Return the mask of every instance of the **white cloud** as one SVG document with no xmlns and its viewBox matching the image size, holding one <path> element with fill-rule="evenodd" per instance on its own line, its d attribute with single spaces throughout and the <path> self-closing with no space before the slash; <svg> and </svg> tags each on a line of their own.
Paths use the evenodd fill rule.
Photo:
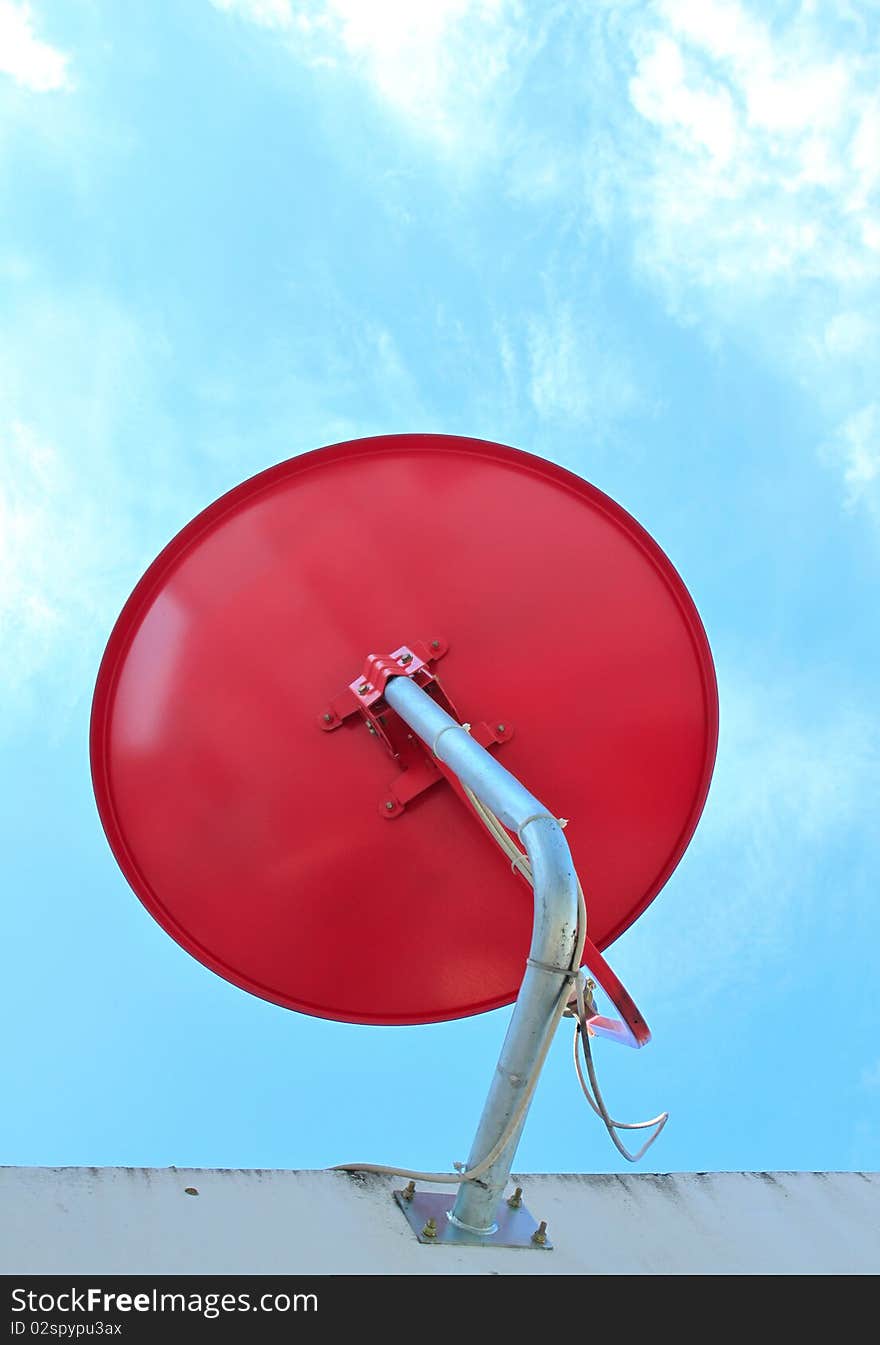
<svg viewBox="0 0 880 1345">
<path fill-rule="evenodd" d="M 814 696 L 825 709 L 821 719 L 803 712 L 796 683 L 762 684 L 744 678 L 722 677 L 724 708 L 717 789 L 724 797 L 709 827 L 719 835 L 729 827 L 747 842 L 755 857 L 754 876 L 763 880 L 770 867 L 777 868 L 784 850 L 794 842 L 810 844 L 868 810 L 869 782 L 880 782 L 879 725 L 870 713 L 816 695 L 816 687 L 807 696 L 808 705 Z"/>
<path fill-rule="evenodd" d="M 35 35 L 33 13 L 28 3 L 15 3 L 11 0 L 0 0 L 0 71 L 12 77 L 20 85 L 37 93 L 72 88 L 68 74 L 69 56 L 41 40 Z"/>
<path fill-rule="evenodd" d="M 2 431 L 3 478 L 0 484 L 0 636 L 4 649 L 5 680 L 17 689 L 29 676 L 34 667 L 44 664 L 62 620 L 65 603 L 63 590 L 66 567 L 63 562 L 57 575 L 52 570 L 62 559 L 53 543 L 56 519 L 52 515 L 63 515 L 63 475 L 57 452 L 30 426 L 15 420 Z"/>
<path fill-rule="evenodd" d="M 499 106 L 513 95 L 527 32 L 519 0 L 433 0 L 427 5 L 400 0 L 305 0 L 294 7 L 286 0 L 211 0 L 215 7 L 278 32 L 300 58 L 314 65 L 334 66 L 343 61 L 364 80 L 373 94 L 401 119 L 401 125 L 428 138 L 444 151 L 463 146 L 473 155 L 480 144 L 494 141 Z"/>
<path fill-rule="evenodd" d="M 880 403 L 872 402 L 850 415 L 840 427 L 834 440 L 826 451 L 827 456 L 840 466 L 846 488 L 846 502 L 851 507 L 864 503 L 880 518 Z"/>
<path fill-rule="evenodd" d="M 383 416 L 388 416 L 392 407 L 391 417 L 402 423 L 421 424 L 425 422 L 425 410 L 420 398 L 418 385 L 390 331 L 382 325 L 365 321 L 355 339 L 356 362 L 372 370 L 372 387 Z M 357 386 L 357 375 L 351 371 L 352 385 Z"/>
<path fill-rule="evenodd" d="M 841 500 L 865 500 L 874 488 L 875 452 L 866 411 L 880 377 L 876 312 L 880 310 L 880 103 L 876 75 L 880 36 L 872 16 L 843 6 L 833 22 L 810 0 L 761 5 L 755 0 L 597 0 L 590 6 L 549 6 L 538 15 L 518 0 L 440 0 L 421 6 L 405 0 L 213 0 L 215 5 L 271 30 L 302 61 L 335 65 L 356 76 L 407 132 L 422 136 L 458 174 L 492 163 L 511 199 L 557 213 L 559 237 L 604 234 L 624 249 L 676 318 L 701 327 L 711 341 L 731 332 L 784 377 L 798 382 L 818 410 L 815 452 L 838 424 L 837 448 L 822 455 L 842 473 Z M 558 304 L 539 318 L 505 319 L 505 368 L 516 353 L 531 403 L 542 419 L 589 422 L 596 412 L 596 380 L 621 409 L 635 396 L 626 366 Z"/>
<path fill-rule="evenodd" d="M 646 4 L 597 3 L 591 11 L 553 7 L 539 18 L 518 0 L 434 0 L 426 6 L 398 0 L 211 0 L 216 7 L 278 31 L 302 59 L 346 62 L 409 129 L 428 134 L 465 164 L 487 146 L 508 170 L 513 195 L 539 200 L 572 190 L 577 147 L 571 128 L 581 126 L 591 205 L 609 206 L 596 200 L 613 178 L 618 208 L 640 223 L 637 251 L 643 267 L 675 291 L 696 283 L 706 291 L 748 289 L 751 298 L 777 280 L 795 277 L 832 279 L 849 285 L 880 277 L 880 102 L 870 41 L 838 50 L 813 3 L 750 8 L 739 0 L 659 0 Z M 516 103 L 536 60 L 552 40 L 558 79 L 529 89 L 529 102 Z M 610 171 L 596 181 L 597 145 Z"/>
<path fill-rule="evenodd" d="M 509 72 L 516 43 L 516 29 L 508 20 L 512 7 L 501 0 L 435 0 L 422 6 L 407 0 L 374 0 L 366 6 L 358 0 L 330 0 L 327 11 L 337 22 L 340 41 L 381 98 L 403 117 L 416 123 L 444 145 L 452 144 L 464 136 L 479 138 L 481 131 L 478 111 Z"/>
<path fill-rule="evenodd" d="M 210 0 L 213 5 L 224 12 L 237 14 L 242 18 L 263 27 L 284 30 L 294 25 L 294 14 L 289 0 Z"/>
<path fill-rule="evenodd" d="M 526 348 L 530 399 L 537 414 L 544 419 L 588 425 L 600 431 L 612 421 L 633 409 L 637 400 L 635 385 L 625 360 L 614 353 L 607 337 L 584 320 L 576 318 L 570 304 L 556 302 L 549 304 L 545 316 L 528 318 L 526 329 Z M 509 333 L 505 331 L 500 350 L 502 364 L 508 371 L 512 357 Z"/>
<path fill-rule="evenodd" d="M 867 354 L 875 358 L 880 344 L 880 326 L 875 320 L 856 310 L 848 310 L 834 314 L 826 324 L 824 332 L 824 342 L 826 350 L 830 355 L 840 357 L 858 357 Z"/>
<path fill-rule="evenodd" d="M 845 887 L 829 889 L 821 870 L 821 859 L 838 846 L 849 846 L 871 817 L 880 786 L 880 724 L 874 708 L 843 700 L 824 685 L 801 681 L 794 675 L 769 681 L 718 669 L 722 712 L 718 759 L 706 811 L 682 867 L 659 900 L 657 912 L 639 924 L 621 948 L 630 980 L 645 986 L 644 1000 L 661 993 L 683 998 L 716 992 L 735 980 L 746 986 L 774 965 L 776 978 L 789 974 L 789 946 L 806 922 L 852 917 L 856 895 Z M 664 974 L 671 965 L 677 969 L 671 983 Z"/>
<path fill-rule="evenodd" d="M 770 17 L 759 17 L 734 0 L 662 0 L 630 34 L 636 69 L 629 83 L 630 102 L 648 130 L 639 147 L 640 188 L 630 202 L 644 229 L 639 246 L 641 263 L 673 289 L 691 283 L 705 288 L 746 286 L 752 298 L 778 281 L 824 279 L 852 285 L 880 277 L 880 254 L 871 242 L 880 225 L 880 206 L 872 197 L 880 166 L 875 68 L 867 55 L 834 51 L 807 5 L 802 5 L 782 29 L 774 29 Z"/>
<path fill-rule="evenodd" d="M 102 647 L 118 608 L 151 552 L 185 520 L 168 509 L 176 523 L 155 525 L 166 496 L 182 495 L 186 510 L 186 474 L 173 459 L 173 433 L 156 410 L 150 364 L 165 352 L 109 300 L 93 293 L 51 294 L 35 285 L 20 302 L 9 304 L 0 318 L 0 555 L 0 695 L 4 710 L 0 724 L 35 710 L 39 679 L 50 679 L 54 711 L 64 716 L 73 702 L 88 694 Z"/>
<path fill-rule="evenodd" d="M 627 67 L 628 112 L 611 116 L 613 131 L 606 133 L 586 189 L 590 211 L 605 231 L 628 228 L 635 262 L 677 318 L 702 327 L 714 344 L 722 334 L 733 334 L 780 374 L 797 382 L 818 412 L 816 441 L 809 447 L 841 472 L 843 505 L 868 504 L 877 515 L 878 429 L 874 405 L 880 374 L 880 157 L 880 102 L 876 74 L 880 36 L 876 22 L 842 9 L 835 22 L 808 0 L 782 7 L 728 0 L 660 0 L 626 10 L 626 21 L 599 27 L 598 43 L 611 72 L 591 105 L 601 117 Z M 840 425 L 829 448 L 827 425 Z"/>
<path fill-rule="evenodd" d="M 136 580 L 170 538 L 204 505 L 240 480 L 299 449 L 382 431 L 398 421 L 424 425 L 426 416 L 405 357 L 385 326 L 364 322 L 339 303 L 330 280 L 322 296 L 326 310 L 338 314 L 339 326 L 263 345 L 247 370 L 213 365 L 192 375 L 193 402 L 176 400 L 173 416 L 166 409 L 173 352 L 155 314 L 140 318 L 100 290 L 51 288 L 38 267 L 0 314 L 0 735 L 19 719 L 39 714 L 43 725 L 87 700 L 109 631 Z M 251 433 L 257 417 L 262 433 Z"/>
<path fill-rule="evenodd" d="M 638 74 L 630 81 L 630 97 L 638 112 L 652 123 L 665 127 L 685 153 L 706 152 L 713 164 L 723 166 L 729 162 L 737 146 L 739 135 L 736 116 L 731 95 L 726 87 L 708 84 L 701 87 L 688 84 L 682 52 L 678 45 L 667 36 L 659 35 L 639 63 Z"/>
</svg>

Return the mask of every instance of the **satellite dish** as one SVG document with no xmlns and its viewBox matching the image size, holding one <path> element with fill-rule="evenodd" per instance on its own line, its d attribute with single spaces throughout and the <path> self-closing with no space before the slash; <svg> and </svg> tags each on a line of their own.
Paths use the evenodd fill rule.
<svg viewBox="0 0 880 1345">
<path fill-rule="evenodd" d="M 589 931 L 583 958 L 618 1005 L 625 1034 L 641 1045 L 648 1028 L 600 955 L 654 899 L 683 855 L 706 800 L 717 743 L 717 693 L 711 654 L 698 613 L 673 565 L 638 523 L 600 491 L 559 466 L 497 443 L 445 435 L 391 435 L 342 443 L 293 458 L 251 478 L 205 509 L 169 543 L 136 586 L 111 634 L 98 676 L 91 720 L 91 769 L 100 816 L 115 857 L 136 894 L 165 929 L 201 962 L 247 991 L 301 1012 L 362 1024 L 418 1024 L 480 1013 L 512 1002 L 520 989 L 533 919 L 533 894 L 487 840 L 483 819 L 462 808 L 462 779 L 418 721 L 420 695 L 484 749 L 541 802 L 542 814 L 571 819 L 565 835 L 587 896 Z"/>
</svg>

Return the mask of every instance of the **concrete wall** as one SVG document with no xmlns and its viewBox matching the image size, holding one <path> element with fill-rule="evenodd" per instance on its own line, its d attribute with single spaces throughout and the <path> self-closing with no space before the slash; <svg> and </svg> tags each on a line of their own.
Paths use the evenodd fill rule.
<svg viewBox="0 0 880 1345">
<path fill-rule="evenodd" d="M 877 1274 L 880 1270 L 880 1173 L 731 1173 L 655 1175 L 537 1175 L 518 1178 L 531 1214 L 547 1222 L 554 1250 L 420 1245 L 391 1194 L 401 1180 L 318 1171 L 162 1169 L 0 1168 L 0 1272 L 21 1274 L 212 1273 L 506 1274 L 729 1273 Z"/>
</svg>

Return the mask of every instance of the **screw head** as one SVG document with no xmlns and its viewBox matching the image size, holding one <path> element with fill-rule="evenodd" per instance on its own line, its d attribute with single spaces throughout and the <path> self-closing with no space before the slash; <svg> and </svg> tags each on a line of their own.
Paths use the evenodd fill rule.
<svg viewBox="0 0 880 1345">
<path fill-rule="evenodd" d="M 334 717 L 332 713 L 328 711 L 323 714 L 323 721 L 328 724 L 332 721 Z"/>
<path fill-rule="evenodd" d="M 385 805 L 386 810 L 390 811 L 394 810 L 395 806 L 394 802 L 390 800 L 386 800 Z"/>
<path fill-rule="evenodd" d="M 412 662 L 413 656 L 411 653 L 405 653 L 400 657 L 399 661 L 403 666 L 407 665 Z"/>
<path fill-rule="evenodd" d="M 433 639 L 431 642 L 431 648 L 435 650 L 440 649 L 440 643 L 439 639 Z"/>
<path fill-rule="evenodd" d="M 496 726 L 498 732 L 503 734 L 506 730 L 506 727 L 504 723 L 500 723 Z"/>
</svg>

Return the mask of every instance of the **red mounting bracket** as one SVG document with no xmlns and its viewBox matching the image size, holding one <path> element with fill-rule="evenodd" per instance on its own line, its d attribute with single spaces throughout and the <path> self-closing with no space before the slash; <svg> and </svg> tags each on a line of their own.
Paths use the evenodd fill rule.
<svg viewBox="0 0 880 1345">
<path fill-rule="evenodd" d="M 628 992 L 595 945 L 588 937 L 585 942 L 582 962 L 595 978 L 621 1016 L 619 1020 L 596 1014 L 588 1019 L 588 1029 L 592 1035 L 600 1036 L 634 1048 L 640 1048 L 650 1041 L 651 1033 L 643 1017 Z M 575 1008 L 576 996 L 574 990 L 567 1004 L 571 1008 Z"/>
<path fill-rule="evenodd" d="M 445 777 L 460 795 L 465 793 L 455 774 L 432 755 L 431 746 L 422 741 L 384 699 L 385 686 L 391 676 L 410 676 L 458 722 L 462 723 L 459 713 L 430 666 L 446 654 L 449 644 L 439 636 L 427 641 L 401 646 L 388 655 L 368 655 L 362 675 L 353 681 L 319 714 L 318 725 L 324 732 L 332 732 L 357 716 L 397 764 L 398 770 L 377 802 L 380 815 L 388 819 L 398 818 L 410 802 Z M 633 1000 L 593 943 L 586 939 L 583 961 L 608 995 L 621 1015 L 620 1021 L 595 1014 L 587 1021 L 590 1032 L 637 1048 L 650 1040 L 650 1033 Z M 492 725 L 484 722 L 472 726 L 463 724 L 483 748 L 510 740 L 514 728 L 504 721 Z"/>
<path fill-rule="evenodd" d="M 389 655 L 369 655 L 365 661 L 363 673 L 332 701 L 318 717 L 319 727 L 326 732 L 332 732 L 357 715 L 400 767 L 383 793 L 378 806 L 380 814 L 387 819 L 397 818 L 412 800 L 443 778 L 449 778 L 430 750 L 384 700 L 384 690 L 390 676 L 409 676 L 461 724 L 460 714 L 429 665 L 444 657 L 449 644 L 439 636 L 429 640 L 401 646 Z M 512 725 L 502 722 L 492 725 L 484 722 L 468 727 L 474 740 L 485 748 L 509 740 L 513 733 Z"/>
</svg>

